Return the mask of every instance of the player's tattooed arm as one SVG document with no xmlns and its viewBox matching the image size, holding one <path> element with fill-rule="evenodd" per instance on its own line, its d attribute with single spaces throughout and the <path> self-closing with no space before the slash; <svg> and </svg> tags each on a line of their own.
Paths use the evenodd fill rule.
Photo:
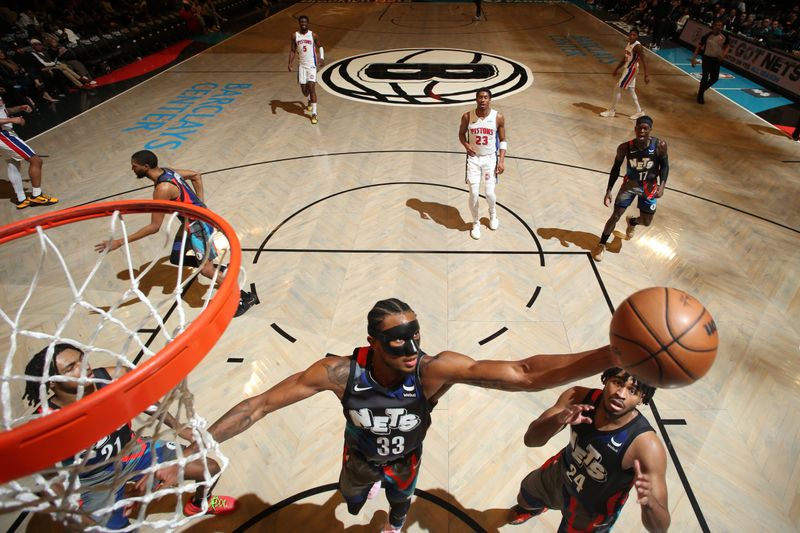
<svg viewBox="0 0 800 533">
<path fill-rule="evenodd" d="M 349 377 L 350 369 L 350 362 L 349 358 L 337 357 L 329 361 L 325 366 L 326 373 L 328 381 L 332 387 L 333 390 L 340 398 L 343 394 Z"/>
</svg>

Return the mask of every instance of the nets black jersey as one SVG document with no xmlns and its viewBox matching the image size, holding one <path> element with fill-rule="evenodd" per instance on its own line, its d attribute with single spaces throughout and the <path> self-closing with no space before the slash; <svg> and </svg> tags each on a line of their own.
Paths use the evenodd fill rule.
<svg viewBox="0 0 800 533">
<path fill-rule="evenodd" d="M 136 437 L 129 421 L 111 433 L 98 441 L 89 449 L 79 453 L 80 458 L 88 451 L 89 456 L 85 464 L 90 465 L 109 460 L 117 455 L 130 441 Z M 94 377 L 110 381 L 113 380 L 107 370 L 103 368 L 93 369 Z M 81 477 L 91 474 L 102 469 L 114 469 L 114 463 L 110 463 L 89 472 L 82 473 Z M 74 463 L 74 456 L 71 456 L 61 461 L 64 466 Z M 48 403 L 51 409 L 59 409 L 59 406 L 48 400 Z M 97 390 L 104 387 L 106 383 L 94 383 Z"/>
<path fill-rule="evenodd" d="M 622 507 L 633 484 L 635 473 L 633 468 L 623 470 L 622 461 L 626 451 L 637 436 L 648 431 L 654 431 L 647 420 L 637 410 L 637 416 L 623 427 L 610 431 L 600 431 L 595 428 L 594 418 L 602 397 L 602 390 L 592 389 L 587 394 L 582 403 L 592 404 L 596 407 L 589 415 L 592 419 L 592 423 L 579 424 L 571 426 L 570 442 L 562 451 L 562 472 L 565 488 L 589 511 L 605 515 L 613 514 Z"/>
<path fill-rule="evenodd" d="M 657 154 L 658 138 L 652 137 L 649 144 L 644 149 L 639 149 L 636 145 L 634 140 L 628 140 L 626 158 L 627 164 L 625 180 L 634 180 L 639 182 L 652 181 L 657 179 L 660 175 L 661 159 Z"/>
<path fill-rule="evenodd" d="M 374 354 L 368 346 L 354 349 L 350 364 L 350 371 L 342 402 L 346 422 L 345 433 L 345 444 L 348 449 L 355 449 L 369 461 L 376 463 L 388 463 L 399 459 L 420 448 L 430 425 L 430 406 L 423 392 L 419 373 L 420 363 L 425 354 L 420 352 L 415 371 L 407 376 L 398 388 L 390 391 L 378 383 L 370 376 L 371 360 Z"/>
</svg>

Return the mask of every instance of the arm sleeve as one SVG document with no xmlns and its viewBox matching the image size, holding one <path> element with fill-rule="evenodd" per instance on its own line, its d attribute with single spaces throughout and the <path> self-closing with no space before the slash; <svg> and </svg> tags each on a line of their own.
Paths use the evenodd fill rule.
<svg viewBox="0 0 800 533">
<path fill-rule="evenodd" d="M 607 189 L 608 193 L 612 190 L 615 183 L 619 176 L 620 171 L 622 163 L 622 160 L 617 160 L 615 157 L 615 161 L 609 174 Z"/>
<path fill-rule="evenodd" d="M 659 180 L 659 184 L 664 184 L 667 180 L 669 172 L 669 167 L 668 154 L 664 154 L 660 156 L 660 167 Z"/>
</svg>

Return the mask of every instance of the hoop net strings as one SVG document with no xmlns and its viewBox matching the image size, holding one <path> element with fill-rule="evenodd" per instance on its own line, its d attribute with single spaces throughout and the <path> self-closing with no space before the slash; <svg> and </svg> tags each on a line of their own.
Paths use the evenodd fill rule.
<svg viewBox="0 0 800 533">
<path fill-rule="evenodd" d="M 172 342 L 209 303 L 221 269 L 216 267 L 199 310 L 193 309 L 190 317 L 182 295 L 197 278 L 199 267 L 186 277 L 184 268 L 189 232 L 183 231 L 174 289 L 159 301 L 142 291 L 141 284 L 159 262 L 156 256 L 141 271 L 135 268 L 128 240 L 128 229 L 120 213 L 116 211 L 109 219 L 109 239 L 121 233 L 123 238 L 122 255 L 126 265 L 128 285 L 110 307 L 104 308 L 88 299 L 87 293 L 109 255 L 108 251 L 100 253 L 83 282 L 76 279 L 58 245 L 41 227 L 37 227 L 38 261 L 27 290 L 15 312 L 0 308 L 0 319 L 10 331 L 0 386 L 2 404 L 0 430 L 6 431 L 52 412 L 48 400 L 48 383 L 70 381 L 76 384 L 78 401 L 85 396 L 87 384 L 108 383 L 105 379 L 87 375 L 90 358 L 113 359 L 116 369 L 131 370 L 142 359 L 153 356 L 151 335 L 154 330 L 164 343 Z M 148 505 L 155 499 L 172 494 L 194 493 L 201 486 L 207 492 L 219 478 L 210 474 L 207 460 L 209 453 L 214 453 L 223 471 L 229 462 L 206 430 L 206 421 L 195 414 L 192 395 L 185 380 L 147 411 L 149 415 L 137 418 L 136 437 L 115 453 L 113 446 L 105 453 L 106 448 L 75 454 L 70 465 L 62 464 L 0 486 L 0 512 L 19 511 L 49 511 L 62 521 L 72 521 L 88 531 L 107 531 L 101 525 L 114 510 L 137 504 L 130 526 L 123 531 L 131 531 L 143 525 L 163 529 L 172 529 L 185 523 L 193 517 L 183 517 L 181 497 L 175 498 L 175 508 L 171 517 L 154 520 L 145 516 Z M 62 317 L 51 331 L 24 328 L 20 326 L 33 296 L 40 289 L 45 263 L 54 258 L 62 272 L 71 297 Z M 126 472 L 119 459 L 141 451 L 143 434 L 145 441 L 177 442 L 178 433 L 197 442 L 199 451 L 190 456 L 184 456 L 181 445 L 175 446 L 176 459 L 158 464 L 156 452 L 151 453 L 152 460 L 144 469 Z M 89 513 L 78 508 L 82 493 L 91 492 L 113 494 L 141 475 L 150 478 L 142 494 L 107 500 L 101 509 L 91 513 L 92 523 L 85 520 Z M 56 343 L 69 343 L 81 349 L 85 354 L 81 361 L 79 378 L 50 374 Z M 22 338 L 39 346 L 37 350 L 47 346 L 43 376 L 32 376 L 13 372 L 14 361 L 26 363 L 35 352 L 23 353 L 20 347 Z M 38 382 L 38 409 L 13 410 L 23 402 L 12 401 L 11 383 Z M 178 464 L 178 487 L 160 487 L 154 477 L 156 470 Z M 81 313 L 90 315 L 96 323 L 83 329 L 89 333 L 79 339 L 65 333 L 71 321 L 81 318 Z M 114 472 L 97 485 L 81 484 L 81 475 L 111 464 Z M 200 458 L 204 472 L 203 481 L 192 481 L 184 478 L 185 465 Z M 97 341 L 108 327 L 125 338 L 116 346 L 98 346 Z M 170 247 L 174 228 L 181 223 L 176 212 L 166 219 L 165 246 Z M 131 318 L 120 309 L 133 303 L 144 306 L 139 318 Z M 222 249 L 217 264 L 225 260 L 228 250 Z M 99 453 L 103 456 L 102 462 L 87 462 Z M 166 320 L 176 324 L 171 329 Z M 210 238 L 206 250 L 212 246 Z"/>
</svg>

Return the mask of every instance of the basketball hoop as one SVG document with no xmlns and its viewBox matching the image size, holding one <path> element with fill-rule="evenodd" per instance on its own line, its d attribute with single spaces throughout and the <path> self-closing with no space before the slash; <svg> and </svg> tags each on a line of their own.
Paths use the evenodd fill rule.
<svg viewBox="0 0 800 533">
<path fill-rule="evenodd" d="M 10 329 L 7 341 L 0 330 L 0 349 L 7 348 L 0 384 L 3 405 L 0 414 L 0 485 L 0 508 L 0 512 L 23 509 L 68 512 L 66 501 L 75 502 L 81 490 L 79 454 L 159 402 L 177 402 L 183 416 L 183 429 L 191 429 L 203 459 L 210 451 L 219 456 L 218 447 L 205 429 L 205 421 L 194 414 L 192 400 L 184 379 L 212 348 L 230 323 L 239 301 L 238 275 L 241 270 L 241 250 L 235 231 L 224 219 L 204 208 L 174 202 L 137 200 L 104 203 L 72 208 L 26 219 L 0 228 L 0 259 L 21 258 L 39 252 L 37 270 L 31 273 L 22 260 L 13 280 L 5 279 L 7 298 L 0 299 L 0 326 Z M 84 386 L 99 381 L 84 372 L 88 363 L 82 363 L 81 377 L 73 379 L 78 388 L 78 401 L 57 410 L 48 407 L 47 397 L 39 397 L 40 413 L 13 403 L 21 387 L 32 381 L 21 369 L 33 353 L 43 348 L 64 342 L 73 344 L 90 356 L 129 372 L 83 396 Z M 215 229 L 206 245 L 218 250 L 217 263 L 227 259 L 227 275 L 214 292 L 214 283 L 224 275 L 220 264 L 215 265 L 210 287 L 193 309 L 185 300 L 197 281 L 198 269 L 184 277 L 188 249 L 187 232 L 172 245 L 171 229 L 178 222 L 188 228 L 184 220 L 203 221 Z M 155 235 L 129 245 L 126 219 L 154 213 L 166 213 L 166 237 L 159 248 Z M 118 252 L 93 253 L 91 243 L 120 236 L 125 243 Z M 174 280 L 163 283 L 166 296 L 159 301 L 145 292 L 154 292 L 150 278 L 156 273 L 174 275 Z M 177 270 L 164 264 L 164 252 L 180 243 L 180 259 Z M 163 425 L 167 406 L 160 405 L 156 422 L 148 425 L 160 439 L 165 436 Z M 72 498 L 54 490 L 50 478 L 60 476 L 63 486 L 73 490 Z M 148 503 L 158 494 L 150 490 L 132 501 Z M 73 455 L 76 459 L 68 471 L 56 464 Z M 179 453 L 175 464 L 183 465 L 196 458 Z M 152 253 L 140 268 L 136 262 L 144 250 Z M 45 375 L 48 382 L 65 381 L 66 377 Z M 116 272 L 116 278 L 130 279 L 126 286 L 107 275 Z M 182 517 L 165 525 L 170 528 L 189 519 Z M 110 229 L 100 230 L 103 218 L 110 219 Z M 65 277 L 67 288 L 56 284 L 58 276 Z M 54 291 L 72 301 L 59 303 Z M 14 299 L 20 305 L 15 311 L 7 304 Z M 46 394 L 45 379 L 41 379 L 40 392 Z M 129 502 L 114 502 L 112 511 Z M 157 350 L 152 349 L 152 342 L 162 344 Z M 172 493 L 192 490 L 178 487 Z M 152 477 L 156 463 L 146 473 Z M 20 478 L 27 477 L 29 489 Z M 132 528 L 149 523 L 137 522 Z"/>
</svg>

